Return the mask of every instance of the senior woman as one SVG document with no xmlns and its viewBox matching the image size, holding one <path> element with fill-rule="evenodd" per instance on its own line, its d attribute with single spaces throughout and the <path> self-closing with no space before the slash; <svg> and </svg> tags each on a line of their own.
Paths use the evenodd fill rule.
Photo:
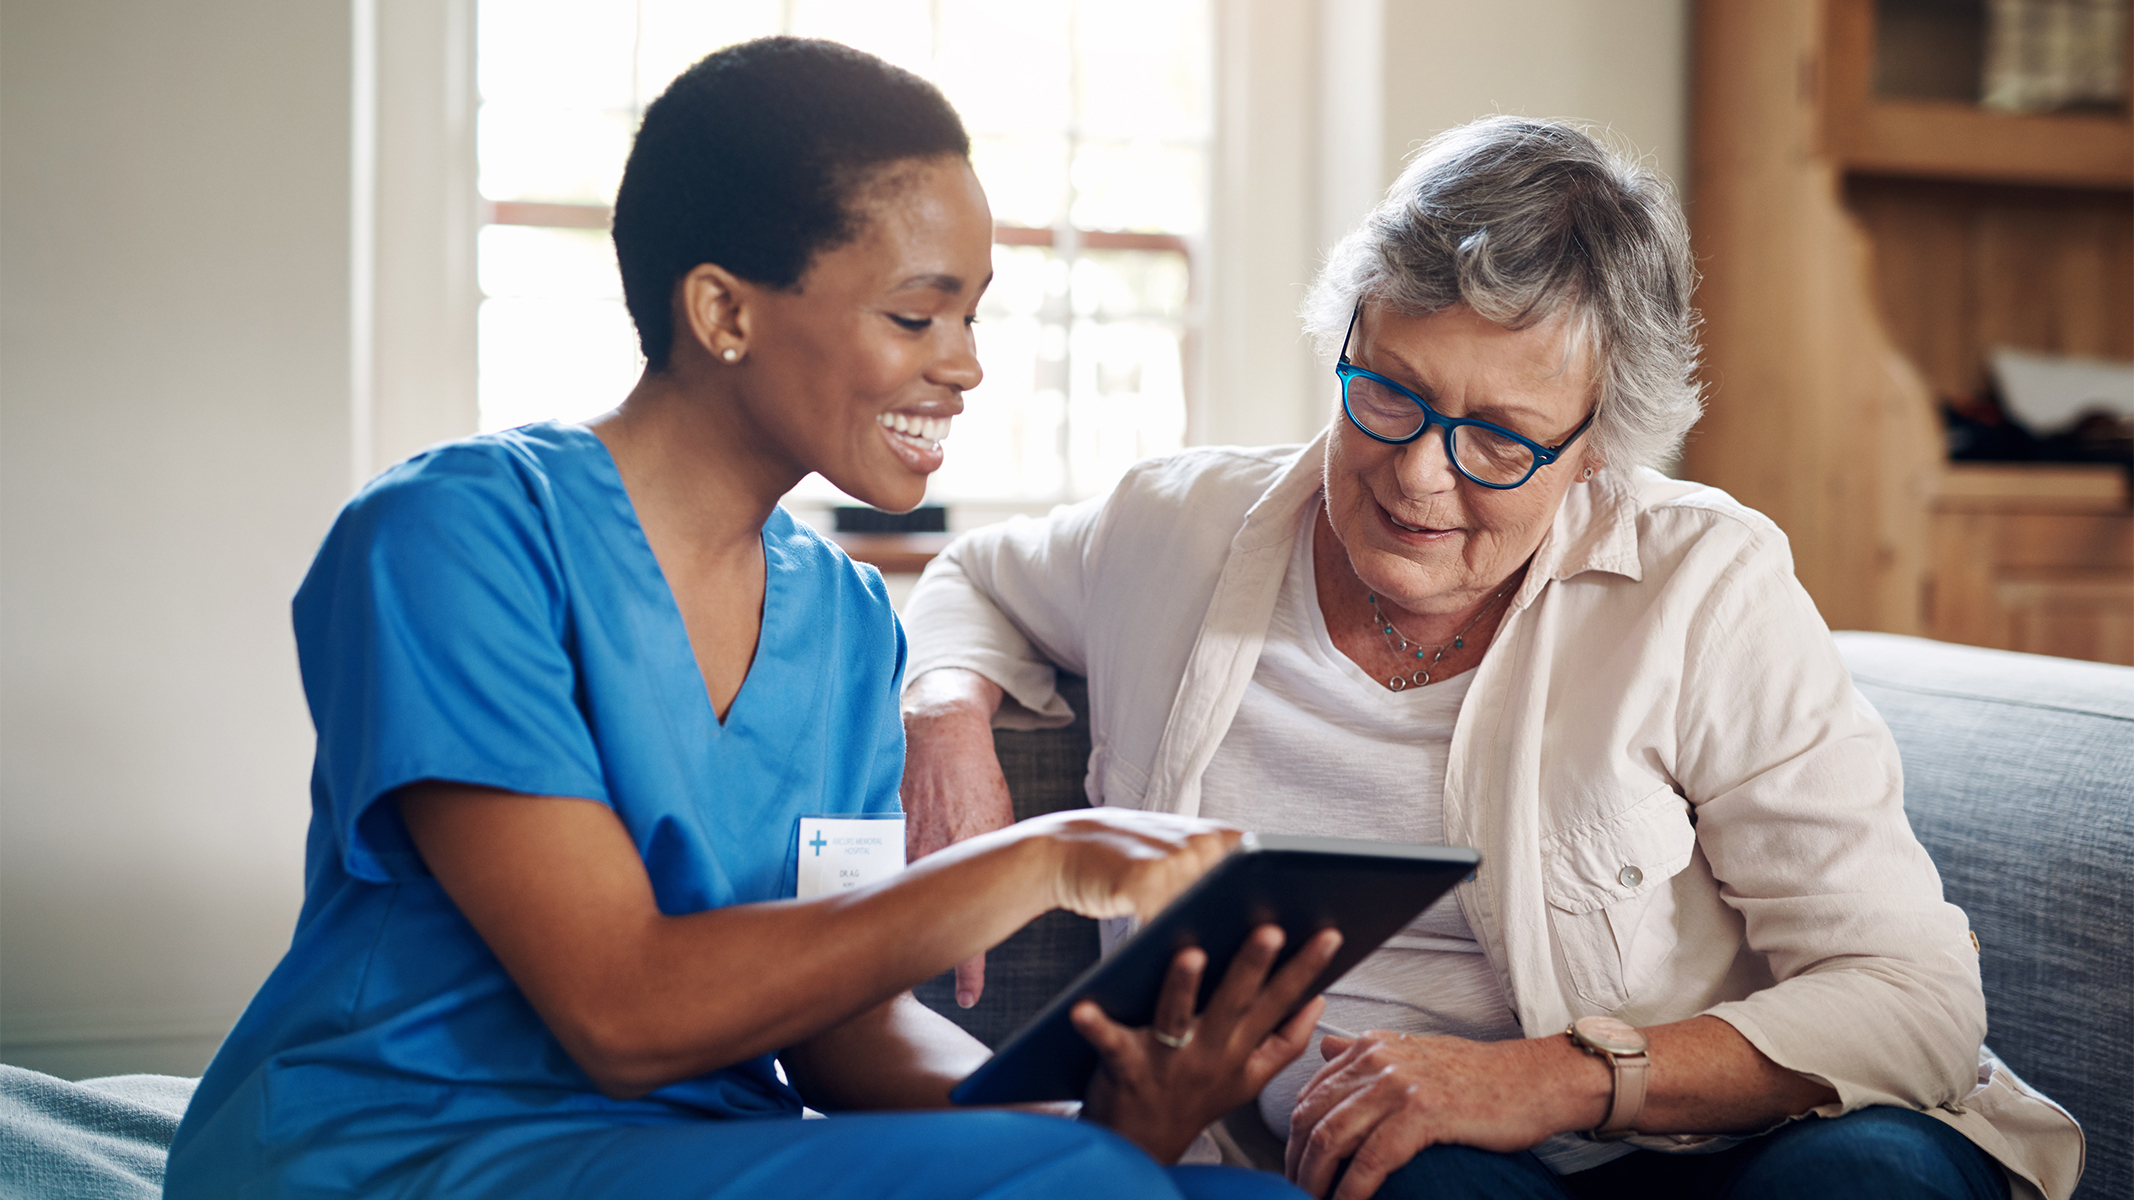
<svg viewBox="0 0 2134 1200">
<path fill-rule="evenodd" d="M 2070 1119 L 1980 1052 L 1986 1022 L 1972 939 L 1906 822 L 1894 742 L 1856 691 L 1771 522 L 1719 492 L 1657 474 L 1698 414 L 1690 252 L 1678 203 L 1655 175 L 1562 124 L 1496 117 L 1439 136 L 1414 160 L 1381 206 L 1334 251 L 1310 298 L 1307 324 L 1338 357 L 1339 399 L 1327 430 L 1307 448 L 1195 449 L 1136 466 L 1106 498 L 965 536 L 931 567 L 911 598 L 905 799 L 923 851 L 1010 819 L 988 728 L 1065 722 L 1054 665 L 1090 677 L 1092 802 L 1215 817 L 1247 828 L 1472 845 L 1483 868 L 1330 991 L 1328 1037 L 1262 1093 L 1261 1112 L 1288 1141 L 1288 1173 L 1313 1195 L 1490 1196 L 2065 1196 L 2079 1171 L 2080 1137 Z M 967 1003 L 983 982 L 967 964 L 958 988 Z"/>
</svg>

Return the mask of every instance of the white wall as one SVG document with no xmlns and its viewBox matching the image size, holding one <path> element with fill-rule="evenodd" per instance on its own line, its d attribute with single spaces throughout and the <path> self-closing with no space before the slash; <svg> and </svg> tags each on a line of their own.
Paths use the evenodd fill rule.
<svg viewBox="0 0 2134 1200">
<path fill-rule="evenodd" d="M 1200 444 L 1270 444 L 1308 438 L 1313 423 L 1303 418 L 1301 398 L 1310 392 L 1312 363 L 1294 316 L 1315 259 L 1316 5 L 1286 0 L 1218 0 L 1216 7 L 1216 135 L 1213 149 L 1210 234 L 1199 279 L 1202 331 L 1195 350 L 1202 382 L 1189 419 L 1188 438 Z"/>
<path fill-rule="evenodd" d="M 1468 0 L 1387 0 L 1384 77 L 1386 90 L 1385 155 L 1391 171 L 1413 147 L 1435 132 L 1492 112 L 1580 120 L 1611 128 L 1655 158 L 1657 167 L 1678 182 L 1686 182 L 1689 15 L 1687 0 L 1521 0 L 1478 4 Z"/>
<path fill-rule="evenodd" d="M 1379 199 L 1413 149 L 1441 130 L 1493 112 L 1574 119 L 1613 129 L 1676 181 L 1686 179 L 1689 0 L 1315 0 L 1218 0 L 1218 114 L 1210 288 L 1201 358 L 1205 386 L 1192 427 L 1203 442 L 1263 443 L 1306 439 L 1329 419 L 1332 376 L 1300 337 L 1295 312 L 1324 252 Z"/>
<path fill-rule="evenodd" d="M 262 0 L 10 0 L 0 12 L 0 1058 L 72 1074 L 134 1069 L 196 1072 L 286 943 L 298 907 L 310 742 L 288 626 L 287 602 L 349 482 L 349 15 L 346 6 Z"/>
<path fill-rule="evenodd" d="M 371 252 L 367 325 L 370 370 L 358 377 L 354 477 L 363 479 L 437 442 L 467 436 L 477 430 L 476 322 L 480 296 L 475 275 L 475 242 L 480 203 L 476 180 L 474 52 L 475 0 L 356 0 L 359 29 L 368 13 L 375 53 L 373 101 L 375 140 L 369 151 Z"/>
<path fill-rule="evenodd" d="M 352 222 L 352 5 L 256 0 L 9 0 L 0 10 L 0 1060 L 78 1076 L 136 1070 L 197 1072 L 285 944 L 298 906 L 310 741 L 287 621 L 287 601 L 353 477 L 472 424 L 468 87 L 462 74 L 471 0 L 375 0 L 379 77 L 375 208 Z M 1208 385 L 1194 421 L 1202 441 L 1300 440 L 1323 423 L 1332 396 L 1293 316 L 1323 248 L 1366 209 L 1416 140 L 1488 110 L 1582 117 L 1612 124 L 1682 175 L 1686 0 L 1218 0 L 1220 120 L 1199 365 Z M 370 319 L 352 322 L 352 226 L 373 230 Z"/>
</svg>

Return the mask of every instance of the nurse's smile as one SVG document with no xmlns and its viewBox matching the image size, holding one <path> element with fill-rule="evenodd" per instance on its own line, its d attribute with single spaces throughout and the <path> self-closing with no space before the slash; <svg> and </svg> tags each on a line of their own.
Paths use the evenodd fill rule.
<svg viewBox="0 0 2134 1200">
<path fill-rule="evenodd" d="M 941 444 L 949 434 L 952 417 L 902 411 L 878 415 L 877 422 L 890 446 L 911 469 L 922 474 L 929 474 L 940 467 L 945 458 Z"/>
</svg>

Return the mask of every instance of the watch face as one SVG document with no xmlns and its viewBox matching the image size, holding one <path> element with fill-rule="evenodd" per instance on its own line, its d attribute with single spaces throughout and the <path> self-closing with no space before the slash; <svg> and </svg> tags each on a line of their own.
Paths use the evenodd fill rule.
<svg viewBox="0 0 2134 1200">
<path fill-rule="evenodd" d="M 1575 1022 L 1573 1027 L 1579 1040 L 1595 1048 L 1611 1054 L 1640 1054 L 1648 1051 L 1648 1039 L 1639 1029 L 1623 1021 L 1610 1017 L 1595 1016 L 1582 1018 Z"/>
</svg>

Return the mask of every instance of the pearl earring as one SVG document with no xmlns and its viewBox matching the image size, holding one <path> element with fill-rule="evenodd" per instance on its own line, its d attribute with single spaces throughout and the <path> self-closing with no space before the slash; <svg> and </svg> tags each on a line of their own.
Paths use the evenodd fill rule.
<svg viewBox="0 0 2134 1200">
<path fill-rule="evenodd" d="M 721 358 L 729 364 L 737 362 L 741 356 L 740 352 L 737 348 L 731 347 L 727 347 L 721 353 Z"/>
<path fill-rule="evenodd" d="M 1584 469 L 1582 476 L 1582 480 L 1589 480 L 1594 476 L 1595 472 L 1593 467 L 1589 466 Z"/>
</svg>

